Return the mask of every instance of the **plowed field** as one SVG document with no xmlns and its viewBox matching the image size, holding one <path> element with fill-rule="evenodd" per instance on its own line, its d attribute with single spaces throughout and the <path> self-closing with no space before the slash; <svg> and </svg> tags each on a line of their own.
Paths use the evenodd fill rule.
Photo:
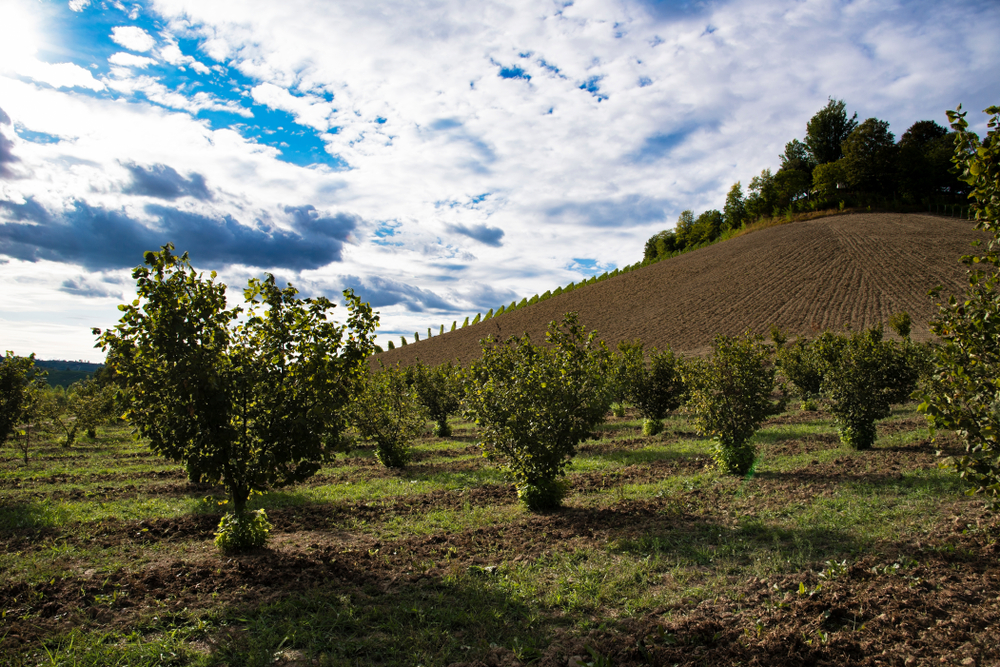
<svg viewBox="0 0 1000 667">
<path fill-rule="evenodd" d="M 574 310 L 588 329 L 595 329 L 610 347 L 622 340 L 642 339 L 648 347 L 670 345 L 674 350 L 696 354 L 706 350 L 715 334 L 738 334 L 748 329 L 765 335 L 774 323 L 792 335 L 812 335 L 827 328 L 838 329 L 846 325 L 856 329 L 885 322 L 891 314 L 905 309 L 914 320 L 913 336 L 916 341 L 929 339 L 928 323 L 936 311 L 927 291 L 940 284 L 946 293 L 963 293 L 966 268 L 958 259 L 971 251 L 970 242 L 981 237 L 968 221 L 925 215 L 903 214 L 848 214 L 766 229 L 661 262 L 475 325 L 378 355 L 386 363 L 408 363 L 417 358 L 431 365 L 454 359 L 466 362 L 480 355 L 479 340 L 491 334 L 500 339 L 528 332 L 535 341 L 542 341 L 547 324 Z"/>
</svg>

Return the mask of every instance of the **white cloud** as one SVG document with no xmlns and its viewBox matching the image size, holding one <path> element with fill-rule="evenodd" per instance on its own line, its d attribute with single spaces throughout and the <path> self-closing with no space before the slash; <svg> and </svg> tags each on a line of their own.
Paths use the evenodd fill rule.
<svg viewBox="0 0 1000 667">
<path fill-rule="evenodd" d="M 143 52 L 150 51 L 155 45 L 155 39 L 147 32 L 143 29 L 135 26 L 117 26 L 112 28 L 111 40 L 123 47 L 132 51 Z"/>
<path fill-rule="evenodd" d="M 165 61 L 170 64 L 181 67 L 189 66 L 200 74 L 206 75 L 210 73 L 211 69 L 191 56 L 184 55 L 181 51 L 176 41 L 172 41 L 171 35 L 167 35 L 168 43 L 158 50 L 158 55 Z"/>
<path fill-rule="evenodd" d="M 287 206 L 313 205 L 325 215 L 345 212 L 361 218 L 340 263 L 294 272 L 289 280 L 334 292 L 346 276 L 356 276 L 367 285 L 409 285 L 464 310 L 481 308 L 469 286 L 489 285 L 501 293 L 528 296 L 581 278 L 579 258 L 621 266 L 639 260 L 647 236 L 674 223 L 680 210 L 720 208 L 729 185 L 776 166 L 785 141 L 803 136 L 806 121 L 832 96 L 845 99 L 849 110 L 890 121 L 897 137 L 916 119 L 936 119 L 960 101 L 975 111 L 995 102 L 999 50 L 1000 12 L 992 3 L 956 2 L 944 13 L 931 3 L 842 3 L 827 0 L 703 3 L 686 13 L 661 3 L 614 0 L 466 3 L 449 0 L 388 5 L 365 2 L 158 0 L 163 28 L 156 36 L 123 33 L 124 47 L 199 73 L 176 85 L 132 70 L 140 56 L 123 54 L 103 83 L 129 102 L 114 102 L 0 78 L 0 105 L 15 119 L 31 119 L 30 128 L 75 140 L 52 145 L 19 144 L 14 150 L 35 177 L 5 183 L 4 196 L 31 197 L 58 210 L 77 198 L 154 223 L 136 199 L 122 194 L 126 164 L 167 165 L 181 175 L 202 174 L 215 199 L 177 202 L 191 213 L 288 228 Z M 266 123 L 217 88 L 199 87 L 202 76 L 225 81 L 227 71 L 250 77 L 252 101 L 291 114 L 298 125 L 284 129 L 320 135 L 328 151 L 341 157 L 351 169 L 302 168 L 280 161 L 279 151 L 193 116 L 202 110 L 238 112 L 249 125 Z M 402 301 L 382 308 L 384 330 L 410 331 L 464 318 L 436 305 L 415 313 Z M 486 245 L 467 232 L 502 229 L 502 246 Z M 197 58 L 183 54 L 177 44 L 181 38 L 198 40 Z M 72 74 L 98 91 L 103 84 L 74 64 Z M 81 272 L 51 278 L 52 290 Z M 234 267 L 231 284 L 246 281 Z"/>
<path fill-rule="evenodd" d="M 72 11 L 77 12 L 81 12 L 87 7 L 91 4 L 91 0 L 70 0 L 69 7 Z"/>
<path fill-rule="evenodd" d="M 111 76 L 104 81 L 110 89 L 130 95 L 140 93 L 151 102 L 168 107 L 194 113 L 204 110 L 229 112 L 248 118 L 252 118 L 252 112 L 233 100 L 222 100 L 211 94 L 203 91 L 193 92 L 185 90 L 172 90 L 152 76 L 142 75 L 136 76 L 128 69 L 117 67 L 112 69 Z"/>
<path fill-rule="evenodd" d="M 129 67 L 144 68 L 157 62 L 155 59 L 123 52 L 119 52 L 111 55 L 108 60 L 111 64 L 123 67 Z"/>
<path fill-rule="evenodd" d="M 99 91 L 105 88 L 104 84 L 93 77 L 89 71 L 73 63 L 62 63 L 52 64 L 32 59 L 20 61 L 16 70 L 18 74 L 50 85 L 57 88 L 72 88 L 76 87 Z"/>
<path fill-rule="evenodd" d="M 251 95 L 256 102 L 274 109 L 287 111 L 293 115 L 299 124 L 313 128 L 324 133 L 330 127 L 329 118 L 335 110 L 334 105 L 320 98 L 308 95 L 300 96 L 292 95 L 288 90 L 270 83 L 264 83 L 254 87 L 251 91 Z"/>
</svg>

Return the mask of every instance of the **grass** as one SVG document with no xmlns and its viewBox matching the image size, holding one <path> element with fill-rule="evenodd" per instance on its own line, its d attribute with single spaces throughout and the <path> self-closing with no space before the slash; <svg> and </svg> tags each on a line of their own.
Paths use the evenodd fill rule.
<svg viewBox="0 0 1000 667">
<path fill-rule="evenodd" d="M 709 441 L 696 435 L 684 415 L 672 415 L 663 434 L 644 439 L 637 419 L 612 419 L 581 450 L 568 471 L 572 492 L 561 512 L 534 516 L 519 506 L 508 482 L 471 449 L 471 426 L 459 423 L 452 439 L 423 438 L 414 445 L 416 463 L 399 472 L 378 467 L 367 449 L 340 458 L 307 483 L 254 499 L 254 506 L 266 507 L 276 526 L 270 549 L 248 556 L 222 557 L 210 541 L 222 489 L 187 487 L 181 467 L 151 456 L 120 428 L 71 449 L 42 441 L 27 465 L 12 457 L 0 464 L 0 610 L 6 623 L 0 634 L 0 660 L 11 665 L 170 665 L 361 664 L 438 665 L 481 659 L 497 651 L 530 663 L 563 637 L 583 637 L 639 619 L 672 617 L 707 601 L 744 599 L 743 582 L 822 573 L 833 564 L 875 558 L 887 568 L 921 540 L 943 551 L 956 548 L 934 538 L 947 518 L 971 506 L 954 475 L 937 469 L 927 430 L 907 405 L 884 422 L 874 451 L 856 452 L 840 446 L 830 414 L 792 411 L 762 428 L 756 438 L 761 455 L 753 476 L 744 479 L 722 476 L 709 467 Z"/>
</svg>

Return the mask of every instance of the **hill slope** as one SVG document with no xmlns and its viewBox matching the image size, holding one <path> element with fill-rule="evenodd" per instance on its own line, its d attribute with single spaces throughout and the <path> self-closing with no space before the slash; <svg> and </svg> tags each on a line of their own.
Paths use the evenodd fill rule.
<svg viewBox="0 0 1000 667">
<path fill-rule="evenodd" d="M 418 358 L 433 365 L 455 358 L 464 363 L 480 355 L 479 340 L 489 335 L 502 339 L 527 332 L 540 343 L 548 323 L 576 310 L 587 329 L 595 329 L 610 347 L 622 340 L 641 339 L 649 346 L 670 345 L 674 350 L 692 354 L 704 353 L 716 333 L 736 334 L 748 329 L 765 335 L 773 323 L 794 336 L 850 325 L 854 329 L 885 322 L 891 314 L 906 309 L 913 319 L 913 339 L 929 339 L 928 322 L 937 312 L 927 293 L 933 286 L 943 285 L 946 293 L 963 293 L 966 267 L 959 262 L 960 255 L 971 253 L 970 242 L 985 237 L 974 230 L 971 222 L 928 215 L 875 213 L 837 216 L 769 228 L 680 256 L 564 294 L 485 322 L 380 354 L 377 358 L 388 364 L 407 364 Z"/>
</svg>

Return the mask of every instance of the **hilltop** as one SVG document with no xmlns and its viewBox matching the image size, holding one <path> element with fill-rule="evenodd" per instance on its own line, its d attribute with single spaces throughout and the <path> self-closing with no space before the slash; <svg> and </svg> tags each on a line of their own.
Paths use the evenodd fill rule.
<svg viewBox="0 0 1000 667">
<path fill-rule="evenodd" d="M 737 334 L 748 329 L 765 335 L 774 323 L 793 336 L 811 336 L 824 329 L 848 326 L 856 329 L 885 322 L 891 314 L 905 309 L 912 317 L 914 340 L 929 340 L 928 322 L 937 312 L 927 293 L 933 286 L 944 286 L 944 295 L 964 293 L 966 268 L 958 259 L 971 251 L 970 242 L 984 237 L 969 221 L 924 214 L 854 213 L 783 225 L 748 234 L 626 273 L 480 323 L 384 352 L 376 358 L 387 364 L 408 364 L 417 359 L 432 365 L 456 359 L 464 363 L 480 356 L 479 340 L 491 334 L 498 340 L 527 332 L 535 341 L 542 341 L 547 324 L 572 310 L 611 347 L 623 340 L 640 339 L 648 346 L 669 346 L 688 355 L 706 352 L 715 334 Z"/>
<path fill-rule="evenodd" d="M 36 359 L 34 367 L 47 371 L 46 381 L 49 386 L 60 386 L 67 387 L 75 382 L 91 377 L 104 364 L 99 364 L 81 361 L 59 360 L 46 360 Z"/>
</svg>

